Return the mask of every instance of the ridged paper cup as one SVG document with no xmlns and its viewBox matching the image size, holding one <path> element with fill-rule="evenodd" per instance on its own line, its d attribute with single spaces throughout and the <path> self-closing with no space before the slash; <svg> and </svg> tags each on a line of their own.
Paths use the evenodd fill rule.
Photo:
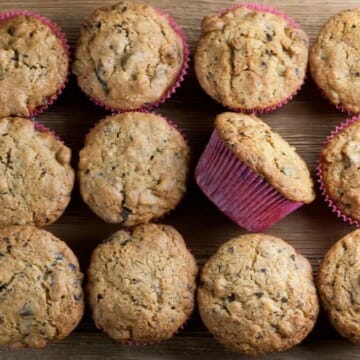
<svg viewBox="0 0 360 360">
<path fill-rule="evenodd" d="M 334 200 L 332 200 L 326 190 L 326 187 L 324 182 L 322 164 L 322 160 L 321 155 L 316 169 L 317 179 L 321 193 L 325 201 L 332 212 L 336 214 L 336 216 L 344 221 L 349 223 L 357 227 L 360 227 L 360 221 L 357 220 L 349 215 L 343 213 L 343 212 L 338 206 Z M 323 145 L 322 150 L 326 148 L 331 140 L 338 134 L 351 125 L 356 122 L 360 120 L 360 114 L 359 116 L 355 116 L 346 120 L 334 129 L 326 139 Z"/>
<path fill-rule="evenodd" d="M 195 171 L 195 178 L 198 185 L 207 197 L 228 217 L 241 227 L 252 232 L 261 232 L 272 226 L 283 218 L 303 205 L 303 203 L 292 201 L 286 198 L 271 185 L 255 172 L 239 160 L 226 146 L 214 129 L 209 142 L 201 156 Z"/>
<path fill-rule="evenodd" d="M 94 104 L 101 107 L 110 112 L 115 113 L 121 113 L 129 111 L 140 111 L 149 112 L 153 110 L 158 107 L 169 99 L 177 90 L 180 86 L 184 79 L 188 71 L 190 58 L 190 51 L 189 46 L 186 35 L 182 29 L 177 23 L 174 19 L 160 9 L 155 8 L 156 12 L 160 15 L 164 17 L 172 28 L 181 39 L 183 46 L 183 63 L 180 71 L 177 77 L 173 83 L 165 93 L 155 102 L 144 105 L 137 109 L 126 109 L 113 108 L 98 100 L 86 93 L 85 94 Z"/>
<path fill-rule="evenodd" d="M 35 109 L 30 111 L 29 117 L 36 116 L 40 114 L 55 102 L 65 88 L 69 78 L 70 49 L 65 35 L 58 25 L 53 22 L 49 19 L 37 13 L 27 10 L 16 9 L 7 11 L 0 12 L 0 21 L 7 20 L 19 16 L 23 16 L 32 17 L 42 22 L 45 26 L 49 27 L 56 37 L 60 40 L 68 58 L 68 71 L 63 83 L 59 85 L 58 89 L 56 93 L 47 98 L 47 102 L 39 106 Z"/>
</svg>

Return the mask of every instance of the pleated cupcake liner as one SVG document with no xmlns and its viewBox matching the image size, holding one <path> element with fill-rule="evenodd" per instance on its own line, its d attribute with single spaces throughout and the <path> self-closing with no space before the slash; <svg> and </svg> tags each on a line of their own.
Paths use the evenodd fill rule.
<svg viewBox="0 0 360 360">
<path fill-rule="evenodd" d="M 322 164 L 322 156 L 320 155 L 316 169 L 317 182 L 318 182 L 321 193 L 327 205 L 333 213 L 335 213 L 337 217 L 341 219 L 345 222 L 347 222 L 357 227 L 360 227 L 360 222 L 349 215 L 345 214 L 338 206 L 336 202 L 331 198 L 326 189 L 326 186 L 324 180 Z M 343 122 L 334 129 L 327 137 L 324 143 L 323 142 L 322 151 L 326 148 L 331 140 L 338 134 L 354 123 L 360 120 L 360 115 L 348 119 Z"/>
<path fill-rule="evenodd" d="M 260 232 L 267 229 L 303 205 L 303 203 L 292 201 L 286 198 L 265 180 L 238 159 L 226 146 L 214 130 L 207 146 L 200 158 L 195 171 L 195 178 L 198 185 L 207 197 L 228 217 L 241 227 L 252 232 Z"/>
<path fill-rule="evenodd" d="M 155 8 L 156 12 L 160 15 L 164 17 L 172 28 L 181 39 L 183 46 L 183 63 L 180 71 L 177 77 L 174 82 L 170 87 L 162 96 L 158 101 L 148 104 L 142 106 L 137 109 L 120 109 L 109 106 L 103 102 L 98 100 L 86 93 L 85 94 L 95 105 L 99 106 L 112 113 L 121 113 L 129 111 L 151 111 L 158 107 L 169 99 L 170 99 L 172 95 L 176 93 L 177 89 L 181 86 L 181 84 L 184 80 L 189 68 L 190 56 L 190 51 L 189 46 L 186 35 L 182 29 L 175 20 L 166 13 L 159 9 Z"/>
<path fill-rule="evenodd" d="M 16 9 L 12 10 L 6 11 L 0 13 L 0 21 L 8 20 L 15 17 L 20 16 L 32 17 L 42 22 L 45 26 L 49 27 L 56 37 L 60 40 L 65 51 L 67 55 L 68 61 L 68 65 L 70 62 L 70 49 L 65 35 L 59 26 L 46 17 L 34 12 L 27 10 Z M 68 71 L 63 83 L 59 87 L 55 94 L 48 97 L 46 103 L 39 106 L 35 109 L 30 112 L 28 117 L 36 116 L 40 114 L 50 107 L 58 98 L 61 95 L 69 80 L 70 71 L 69 70 L 69 65 L 68 66 Z"/>
</svg>

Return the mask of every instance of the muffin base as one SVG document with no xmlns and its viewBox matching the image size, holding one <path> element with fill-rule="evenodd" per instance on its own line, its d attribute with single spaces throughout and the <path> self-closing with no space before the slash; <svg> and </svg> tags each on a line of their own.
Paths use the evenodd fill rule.
<svg viewBox="0 0 360 360">
<path fill-rule="evenodd" d="M 240 226 L 252 232 L 260 232 L 265 230 L 279 221 L 289 214 L 303 205 L 303 203 L 292 201 L 286 198 L 255 172 L 243 163 L 225 146 L 215 130 L 214 130 L 210 140 L 197 165 L 195 172 L 196 181 L 198 185 L 204 193 L 223 213 Z"/>
<path fill-rule="evenodd" d="M 0 21 L 7 20 L 17 16 L 23 16 L 32 17 L 42 22 L 46 26 L 48 26 L 59 40 L 60 40 L 70 62 L 70 48 L 66 39 L 65 35 L 57 24 L 56 24 L 49 19 L 37 13 L 27 10 L 16 9 L 12 10 L 6 11 L 0 13 Z M 35 109 L 31 111 L 28 117 L 36 116 L 40 114 L 53 104 L 62 93 L 67 84 L 69 80 L 69 69 L 67 75 L 63 82 L 55 94 L 47 98 L 46 104 L 41 105 Z"/>
<path fill-rule="evenodd" d="M 169 24 L 176 33 L 181 38 L 183 46 L 183 62 L 181 70 L 176 79 L 169 89 L 165 92 L 159 100 L 153 103 L 147 104 L 137 109 L 120 109 L 111 107 L 100 101 L 99 101 L 85 93 L 84 94 L 96 105 L 101 107 L 110 112 L 114 114 L 119 113 L 135 111 L 141 111 L 148 112 L 158 107 L 170 98 L 177 90 L 180 86 L 184 79 L 188 71 L 190 58 L 190 51 L 186 36 L 181 28 L 174 19 L 167 14 L 161 10 L 155 8 L 156 12 L 167 20 Z"/>
<path fill-rule="evenodd" d="M 326 187 L 324 182 L 322 164 L 320 156 L 316 170 L 317 181 L 319 185 L 319 188 L 324 199 L 331 211 L 336 214 L 336 216 L 344 221 L 349 223 L 357 227 L 360 227 L 360 221 L 348 215 L 344 214 L 342 210 L 338 207 L 336 203 L 329 195 L 326 190 Z M 360 115 L 352 117 L 346 120 L 335 128 L 326 139 L 323 144 L 322 149 L 326 148 L 328 144 L 338 133 L 342 131 L 355 122 L 360 121 Z"/>
</svg>

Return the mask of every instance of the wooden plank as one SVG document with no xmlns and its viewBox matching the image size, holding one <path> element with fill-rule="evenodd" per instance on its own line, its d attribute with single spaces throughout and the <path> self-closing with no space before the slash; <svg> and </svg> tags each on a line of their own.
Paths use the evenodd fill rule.
<svg viewBox="0 0 360 360">
<path fill-rule="evenodd" d="M 68 338 L 41 351 L 27 350 L 16 351 L 0 348 L 0 359 L 27 359 L 33 356 L 39 359 L 94 359 L 99 358 L 118 359 L 209 359 L 238 359 L 243 357 L 226 351 L 209 335 L 196 313 L 183 331 L 171 340 L 160 345 L 139 348 L 115 344 L 104 335 L 96 330 L 87 314 L 78 329 Z M 309 78 L 298 96 L 283 108 L 261 117 L 299 150 L 313 172 L 322 142 L 328 133 L 346 117 L 324 101 Z M 219 245 L 231 237 L 244 232 L 219 212 L 201 193 L 191 179 L 187 195 L 177 210 L 162 221 L 176 226 L 183 235 L 200 264 L 204 263 Z M 288 241 L 309 258 L 316 273 L 321 258 L 330 245 L 353 228 L 337 219 L 319 197 L 312 205 L 304 207 L 266 232 L 278 236 Z M 191 69 L 185 82 L 173 98 L 159 108 L 159 112 L 170 117 L 184 130 L 192 148 L 192 162 L 194 166 L 211 132 L 214 116 L 224 109 L 206 96 L 199 86 Z M 77 163 L 77 155 L 87 131 L 107 113 L 91 104 L 79 90 L 73 77 L 60 100 L 37 119 L 57 132 L 74 151 L 73 164 Z M 94 216 L 81 201 L 78 190 L 75 190 L 71 204 L 62 218 L 48 229 L 69 243 L 79 257 L 82 265 L 86 269 L 91 251 L 99 242 L 120 227 L 106 224 Z M 92 9 L 116 1 L 82 0 L 33 0 L 23 1 L 1 0 L 0 9 L 24 8 L 39 12 L 55 21 L 64 29 L 73 48 L 76 42 L 82 20 Z M 360 350 L 339 338 L 331 328 L 325 316 L 321 315 L 315 330 L 305 343 L 284 354 L 268 356 L 269 359 L 302 359 L 312 357 L 323 359 L 360 359 Z M 358 1 L 352 0 L 339 1 L 331 0 L 318 0 L 289 1 L 274 0 L 257 2 L 277 7 L 295 18 L 313 40 L 321 26 L 328 17 L 341 10 L 358 6 Z M 201 19 L 205 14 L 216 13 L 237 2 L 229 0 L 148 0 L 147 2 L 165 10 L 183 26 L 193 50 L 199 35 Z"/>
</svg>

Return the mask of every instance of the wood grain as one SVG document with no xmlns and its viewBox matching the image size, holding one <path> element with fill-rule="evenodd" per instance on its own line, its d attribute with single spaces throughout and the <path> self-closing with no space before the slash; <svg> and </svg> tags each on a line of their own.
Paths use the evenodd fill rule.
<svg viewBox="0 0 360 360">
<path fill-rule="evenodd" d="M 197 312 L 185 328 L 171 340 L 160 345 L 140 348 L 115 344 L 104 335 L 96 330 L 87 314 L 77 330 L 67 339 L 40 351 L 30 350 L 15 351 L 0 348 L 0 359 L 27 359 L 33 357 L 37 359 L 96 359 L 100 358 L 145 359 L 239 359 L 239 355 L 228 352 L 215 342 L 202 324 Z M 347 117 L 330 106 L 320 95 L 309 78 L 304 87 L 295 99 L 281 109 L 261 117 L 266 121 L 286 139 L 295 146 L 307 162 L 313 173 L 322 142 L 328 133 Z M 172 224 L 184 235 L 188 245 L 201 265 L 214 252 L 219 245 L 234 235 L 244 233 L 206 200 L 191 179 L 186 197 L 177 210 L 162 221 Z M 309 258 L 316 273 L 321 258 L 330 245 L 353 228 L 337 219 L 319 197 L 312 205 L 302 208 L 266 232 L 282 237 Z M 157 111 L 173 119 L 184 131 L 192 147 L 193 167 L 211 132 L 214 116 L 224 110 L 202 92 L 191 69 L 184 84 L 170 101 L 160 107 Z M 73 165 L 77 163 L 77 155 L 87 131 L 104 116 L 105 112 L 91 104 L 77 88 L 73 77 L 63 95 L 56 104 L 37 119 L 57 132 L 73 150 Z M 91 250 L 102 240 L 119 228 L 104 223 L 93 215 L 81 201 L 78 191 L 75 189 L 72 201 L 64 216 L 49 229 L 68 243 L 80 258 L 84 270 L 87 265 Z M 39 12 L 55 21 L 64 29 L 73 49 L 82 19 L 90 13 L 92 9 L 114 1 L 76 0 L 53 0 L 21 1 L 1 0 L 0 9 L 24 8 Z M 284 354 L 272 355 L 268 359 L 303 359 L 307 358 L 332 359 L 360 359 L 360 349 L 339 338 L 331 328 L 325 316 L 321 315 L 315 330 L 303 344 Z M 257 2 L 277 7 L 295 18 L 313 40 L 322 25 L 328 17 L 341 10 L 358 6 L 360 2 L 353 0 L 340 1 L 302 0 L 275 1 L 259 1 Z M 199 34 L 201 20 L 204 15 L 217 12 L 237 2 L 226 0 L 148 0 L 147 2 L 166 11 L 179 22 L 187 35 L 193 50 Z"/>
</svg>

